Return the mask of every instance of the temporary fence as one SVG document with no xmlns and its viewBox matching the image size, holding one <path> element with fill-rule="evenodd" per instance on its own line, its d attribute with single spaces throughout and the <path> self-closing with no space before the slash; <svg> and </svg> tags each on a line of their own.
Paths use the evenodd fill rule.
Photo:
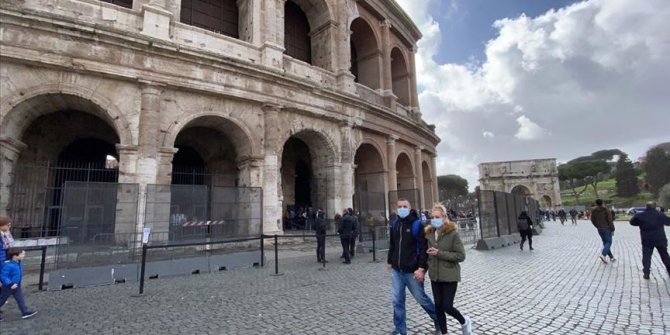
<svg viewBox="0 0 670 335">
<path fill-rule="evenodd" d="M 478 198 L 479 214 L 479 222 L 480 238 L 485 239 L 518 233 L 517 220 L 522 211 L 526 211 L 533 222 L 540 223 L 539 207 L 540 208 L 539 202 L 533 198 L 504 192 L 481 190 L 477 194 Z"/>
</svg>

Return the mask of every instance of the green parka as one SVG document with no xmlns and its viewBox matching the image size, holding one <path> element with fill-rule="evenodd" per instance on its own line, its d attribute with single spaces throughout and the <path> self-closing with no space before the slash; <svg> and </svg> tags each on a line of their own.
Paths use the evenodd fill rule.
<svg viewBox="0 0 670 335">
<path fill-rule="evenodd" d="M 460 269 L 460 262 L 465 261 L 465 252 L 464 247 L 459 235 L 456 231 L 456 225 L 452 223 L 445 223 L 439 230 L 439 235 L 437 241 L 435 237 L 435 228 L 430 225 L 425 228 L 425 234 L 428 248 L 434 247 L 438 249 L 438 254 L 435 256 L 428 256 L 428 268 L 430 280 L 438 282 L 457 282 L 461 280 Z"/>
</svg>

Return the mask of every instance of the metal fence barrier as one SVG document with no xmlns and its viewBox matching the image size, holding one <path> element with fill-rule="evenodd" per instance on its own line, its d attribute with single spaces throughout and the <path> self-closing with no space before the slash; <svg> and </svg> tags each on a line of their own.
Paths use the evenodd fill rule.
<svg viewBox="0 0 670 335">
<path fill-rule="evenodd" d="M 521 195 L 495 191 L 481 190 L 477 193 L 479 208 L 479 239 L 486 239 L 510 235 L 518 234 L 517 219 L 522 211 L 526 211 L 534 223 L 540 224 L 540 207 L 539 203 L 536 199 L 529 197 L 525 197 Z"/>
</svg>

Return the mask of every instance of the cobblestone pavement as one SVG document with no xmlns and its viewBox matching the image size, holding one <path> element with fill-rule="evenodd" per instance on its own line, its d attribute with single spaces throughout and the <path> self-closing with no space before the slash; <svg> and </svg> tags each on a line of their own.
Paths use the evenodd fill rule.
<svg viewBox="0 0 670 335">
<path fill-rule="evenodd" d="M 40 312 L 32 319 L 20 320 L 13 300 L 4 307 L 5 322 L 1 326 L 1 334 L 351 334 L 386 334 L 392 330 L 392 311 L 390 299 L 390 275 L 384 270 L 384 263 L 372 263 L 370 254 L 357 255 L 352 265 L 342 265 L 337 258 L 338 253 L 333 244 L 328 253 L 329 263 L 325 270 L 320 270 L 310 246 L 295 247 L 280 254 L 282 276 L 270 276 L 274 269 L 271 262 L 263 269 L 251 269 L 148 281 L 144 297 L 133 297 L 138 287 L 136 283 L 56 292 L 34 292 L 34 288 L 28 288 L 27 302 Z M 651 281 L 642 280 L 641 253 L 638 231 L 619 221 L 612 248 L 618 262 L 604 265 L 597 258 L 600 242 L 595 229 L 583 220 L 577 227 L 550 222 L 542 235 L 535 238 L 535 251 L 520 251 L 517 246 L 486 252 L 468 249 L 455 305 L 474 320 L 476 334 L 670 334 L 670 279 L 656 254 L 653 260 Z M 408 324 L 412 334 L 430 334 L 431 321 L 408 296 Z M 460 333 L 460 328 L 454 320 L 449 320 L 450 333 Z"/>
</svg>

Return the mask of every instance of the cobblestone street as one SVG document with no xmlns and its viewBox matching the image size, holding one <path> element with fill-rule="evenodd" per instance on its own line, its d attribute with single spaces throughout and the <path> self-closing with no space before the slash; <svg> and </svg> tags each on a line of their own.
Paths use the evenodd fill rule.
<svg viewBox="0 0 670 335">
<path fill-rule="evenodd" d="M 5 320 L 0 327 L 1 334 L 365 334 L 388 334 L 393 328 L 390 295 L 390 275 L 385 271 L 384 262 L 372 263 L 372 255 L 357 255 L 352 265 L 343 265 L 337 260 L 338 252 L 333 242 L 328 254 L 330 262 L 322 272 L 309 245 L 280 252 L 280 276 L 270 276 L 275 271 L 271 256 L 264 269 L 251 269 L 148 281 L 144 297 L 133 297 L 138 288 L 137 283 L 55 292 L 36 292 L 34 287 L 27 288 L 27 303 L 40 312 L 34 318 L 21 321 L 13 299 L 3 308 Z M 591 224 L 581 220 L 578 226 L 563 226 L 555 222 L 548 223 L 542 235 L 535 237 L 535 251 L 520 251 L 517 246 L 486 252 L 468 249 L 455 306 L 474 320 L 476 334 L 670 334 L 670 278 L 655 253 L 650 281 L 642 280 L 640 245 L 638 231 L 624 222 L 617 222 L 613 251 L 618 261 L 605 265 L 597 259 L 600 243 L 599 237 Z M 408 295 L 408 324 L 413 334 L 431 334 L 432 323 Z M 460 327 L 449 318 L 450 333 L 460 334 Z"/>
</svg>

